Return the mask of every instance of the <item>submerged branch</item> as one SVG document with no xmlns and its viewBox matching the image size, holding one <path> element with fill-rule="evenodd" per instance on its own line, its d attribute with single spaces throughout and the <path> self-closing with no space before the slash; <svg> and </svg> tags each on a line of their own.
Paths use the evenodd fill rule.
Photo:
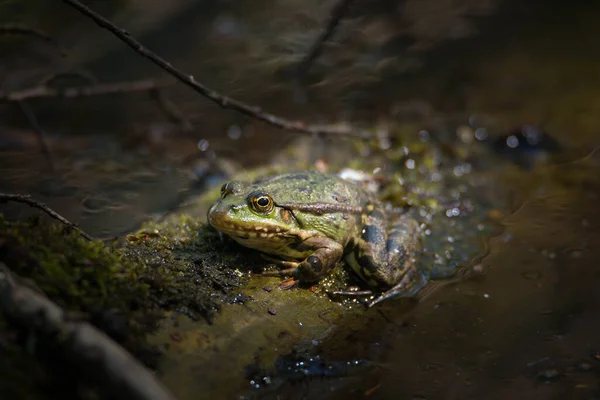
<svg viewBox="0 0 600 400">
<path fill-rule="evenodd" d="M 151 91 L 159 89 L 173 83 L 165 80 L 158 81 L 154 80 L 139 80 L 141 81 L 121 82 L 106 84 L 98 84 L 60 89 L 44 85 L 7 93 L 0 93 L 0 103 L 9 103 L 20 102 L 31 99 L 50 98 L 66 98 L 70 99 L 82 97 L 137 92 Z"/>
<path fill-rule="evenodd" d="M 94 240 L 93 237 L 82 230 L 77 226 L 44 204 L 31 198 L 29 195 L 11 194 L 0 193 L 0 203 L 11 201 L 26 204 L 34 208 L 39 209 L 68 227 L 76 231 L 83 237 L 88 240 Z"/>
<path fill-rule="evenodd" d="M 40 40 L 49 44 L 58 49 L 63 56 L 65 53 L 64 51 L 53 38 L 46 34 L 40 31 L 26 26 L 15 25 L 9 24 L 11 25 L 0 25 L 0 35 L 15 35 L 31 37 Z"/>
<path fill-rule="evenodd" d="M 300 64 L 298 68 L 297 72 L 300 77 L 304 76 L 308 71 L 314 61 L 318 58 L 322 51 L 324 43 L 332 37 L 341 20 L 347 12 L 351 4 L 355 0 L 338 0 L 332 9 L 326 27 L 314 43 L 310 50 Z"/>
<path fill-rule="evenodd" d="M 51 342 L 51 346 L 81 373 L 89 378 L 114 399 L 159 400 L 175 400 L 174 396 L 141 364 L 125 350 L 102 332 L 86 322 L 69 320 L 68 315 L 56 304 L 29 288 L 17 284 L 11 272 L 4 264 L 0 263 L 0 310 L 20 327 L 39 335 Z"/>
<path fill-rule="evenodd" d="M 45 129 L 39 123 L 37 118 L 31 109 L 25 101 L 18 101 L 16 104 L 21 112 L 35 132 L 42 152 L 45 156 L 51 170 L 55 172 L 55 167 L 54 158 L 49 146 L 47 142 L 47 134 Z"/>
<path fill-rule="evenodd" d="M 262 111 L 260 107 L 252 106 L 235 99 L 225 96 L 195 80 L 193 76 L 185 73 L 176 68 L 168 62 L 151 51 L 144 46 L 126 31 L 118 27 L 77 0 L 62 0 L 93 20 L 101 27 L 108 30 L 138 53 L 151 61 L 186 85 L 223 108 L 235 110 L 243 114 L 262 121 L 285 130 L 314 134 L 332 134 L 352 136 L 363 138 L 370 138 L 371 136 L 368 132 L 355 129 L 348 125 L 309 125 L 302 121 L 296 120 L 290 120 Z"/>
</svg>

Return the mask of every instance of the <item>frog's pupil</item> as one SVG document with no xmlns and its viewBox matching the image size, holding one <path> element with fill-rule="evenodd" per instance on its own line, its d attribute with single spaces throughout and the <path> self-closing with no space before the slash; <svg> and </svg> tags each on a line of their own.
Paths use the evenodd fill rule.
<svg viewBox="0 0 600 400">
<path fill-rule="evenodd" d="M 257 200 L 257 204 L 262 207 L 266 207 L 269 203 L 269 201 L 266 197 L 262 197 Z"/>
</svg>

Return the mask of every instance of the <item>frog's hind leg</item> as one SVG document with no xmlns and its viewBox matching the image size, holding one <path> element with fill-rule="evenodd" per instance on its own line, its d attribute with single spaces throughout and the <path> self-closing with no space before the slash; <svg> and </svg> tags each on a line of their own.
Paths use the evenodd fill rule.
<svg viewBox="0 0 600 400">
<path fill-rule="evenodd" d="M 388 289 L 367 304 L 371 306 L 394 296 L 412 297 L 424 286 L 426 279 L 417 272 L 417 258 L 421 248 L 419 224 L 407 215 L 400 215 L 393 220 L 389 230 L 385 213 L 378 207 L 372 206 L 368 213 L 363 218 L 363 226 L 360 240 L 352 252 L 346 256 L 347 262 L 364 281 L 372 287 L 374 291 Z"/>
<path fill-rule="evenodd" d="M 387 231 L 387 220 L 384 213 L 376 207 L 364 218 L 361 238 L 353 252 L 346 256 L 346 260 L 349 264 L 367 284 L 374 288 L 390 288 L 395 287 L 404 281 L 407 272 L 416 267 L 417 256 L 421 248 L 419 224 L 410 217 L 402 215 L 395 219 Z"/>
</svg>

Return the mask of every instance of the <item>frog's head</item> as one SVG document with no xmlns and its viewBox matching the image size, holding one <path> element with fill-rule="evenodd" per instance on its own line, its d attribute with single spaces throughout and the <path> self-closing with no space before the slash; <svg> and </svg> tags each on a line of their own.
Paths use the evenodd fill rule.
<svg viewBox="0 0 600 400">
<path fill-rule="evenodd" d="M 215 229 L 228 235 L 244 246 L 272 253 L 279 253 L 284 251 L 286 245 L 296 240 L 299 226 L 291 211 L 279 206 L 270 194 L 253 186 L 248 187 L 237 181 L 231 181 L 222 185 L 220 198 L 208 211 L 208 221 Z"/>
</svg>

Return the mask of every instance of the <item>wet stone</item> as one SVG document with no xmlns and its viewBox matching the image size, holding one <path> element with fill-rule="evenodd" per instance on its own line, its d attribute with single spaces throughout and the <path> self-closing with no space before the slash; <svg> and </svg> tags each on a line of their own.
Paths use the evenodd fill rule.
<svg viewBox="0 0 600 400">
<path fill-rule="evenodd" d="M 536 374 L 536 378 L 541 381 L 546 382 L 558 381 L 557 380 L 563 375 L 556 369 L 547 369 L 541 371 Z"/>
<path fill-rule="evenodd" d="M 577 371 L 586 372 L 590 371 L 594 369 L 594 366 L 590 363 L 586 361 L 579 361 L 575 366 L 575 367 Z"/>
</svg>

